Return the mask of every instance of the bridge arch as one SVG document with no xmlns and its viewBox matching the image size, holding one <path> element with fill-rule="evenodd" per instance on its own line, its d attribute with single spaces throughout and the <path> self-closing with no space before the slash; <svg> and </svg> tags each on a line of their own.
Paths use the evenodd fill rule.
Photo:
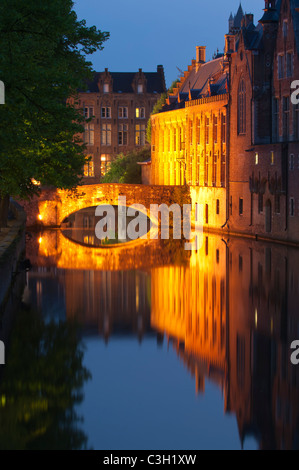
<svg viewBox="0 0 299 470">
<path fill-rule="evenodd" d="M 155 186 L 120 184 L 99 184 L 97 185 L 83 185 L 78 187 L 76 193 L 72 193 L 64 190 L 50 189 L 42 189 L 40 196 L 22 204 L 27 214 L 27 226 L 33 226 L 38 224 L 48 227 L 60 227 L 64 219 L 79 210 L 100 205 L 118 205 L 118 198 L 121 196 L 126 197 L 126 205 L 141 204 L 146 208 L 148 217 L 150 214 L 150 205 L 155 203 L 159 205 L 163 203 L 170 205 L 176 203 L 182 206 L 184 204 L 191 204 L 190 189 L 185 186 Z"/>
</svg>

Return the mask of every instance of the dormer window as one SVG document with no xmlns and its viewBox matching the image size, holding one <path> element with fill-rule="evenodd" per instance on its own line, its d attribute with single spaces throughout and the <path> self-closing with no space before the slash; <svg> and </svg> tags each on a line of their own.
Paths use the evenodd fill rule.
<svg viewBox="0 0 299 470">
<path fill-rule="evenodd" d="M 104 93 L 109 93 L 109 84 L 108 83 L 104 83 L 103 90 Z"/>
<path fill-rule="evenodd" d="M 143 93 L 143 84 L 138 84 L 137 88 L 137 92 L 140 94 L 141 93 Z"/>
<path fill-rule="evenodd" d="M 288 22 L 289 21 L 285 20 L 283 22 L 283 37 L 286 38 L 287 38 L 288 32 Z"/>
</svg>

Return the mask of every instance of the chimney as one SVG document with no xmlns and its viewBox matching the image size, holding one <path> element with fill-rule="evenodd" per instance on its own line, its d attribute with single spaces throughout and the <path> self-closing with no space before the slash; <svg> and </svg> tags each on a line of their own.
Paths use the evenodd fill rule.
<svg viewBox="0 0 299 470">
<path fill-rule="evenodd" d="M 235 52 L 235 35 L 231 34 L 227 34 L 226 36 L 225 34 L 225 54 L 226 56 Z"/>
<path fill-rule="evenodd" d="M 201 65 L 206 62 L 206 46 L 197 46 L 196 49 L 196 71 L 198 71 Z"/>
</svg>

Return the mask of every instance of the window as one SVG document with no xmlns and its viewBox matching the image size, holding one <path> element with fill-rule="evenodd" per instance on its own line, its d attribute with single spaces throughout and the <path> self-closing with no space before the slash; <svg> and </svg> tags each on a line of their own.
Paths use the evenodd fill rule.
<svg viewBox="0 0 299 470">
<path fill-rule="evenodd" d="M 275 196 L 274 200 L 275 208 L 275 212 L 276 214 L 280 214 L 280 195 L 276 193 Z"/>
<path fill-rule="evenodd" d="M 214 154 L 213 162 L 212 175 L 212 185 L 215 186 L 216 186 L 217 170 L 217 154 Z"/>
<path fill-rule="evenodd" d="M 92 107 L 84 107 L 84 116 L 86 119 L 94 117 L 94 108 Z"/>
<path fill-rule="evenodd" d="M 287 20 L 284 20 L 283 23 L 283 37 L 286 38 L 287 38 L 288 32 L 288 24 Z"/>
<path fill-rule="evenodd" d="M 200 118 L 196 118 L 196 144 L 199 145 L 200 145 L 200 141 L 201 141 L 200 137 L 202 136 L 200 136 L 201 130 L 201 125 Z"/>
<path fill-rule="evenodd" d="M 274 165 L 275 163 L 275 158 L 274 151 L 271 151 L 271 165 Z"/>
<path fill-rule="evenodd" d="M 243 215 L 243 198 L 239 198 L 239 214 L 240 216 Z"/>
<path fill-rule="evenodd" d="M 93 158 L 92 156 L 88 156 L 92 159 L 90 161 L 85 163 L 84 168 L 84 176 L 87 177 L 94 177 L 94 165 Z"/>
<path fill-rule="evenodd" d="M 222 143 L 226 143 L 226 115 L 222 114 L 221 117 L 221 139 Z"/>
<path fill-rule="evenodd" d="M 121 145 L 127 145 L 128 143 L 128 125 L 124 124 L 120 124 L 122 125 L 119 125 L 118 136 L 118 144 Z"/>
<path fill-rule="evenodd" d="M 239 85 L 238 96 L 238 134 L 245 134 L 246 132 L 246 92 L 245 83 L 243 79 L 242 78 Z"/>
<path fill-rule="evenodd" d="M 109 93 L 109 84 L 107 83 L 105 83 L 103 87 L 103 92 L 105 93 Z"/>
<path fill-rule="evenodd" d="M 101 144 L 103 145 L 110 146 L 111 144 L 111 124 L 102 124 L 101 133 Z"/>
<path fill-rule="evenodd" d="M 111 159 L 111 155 L 107 154 L 101 154 L 101 176 L 103 176 L 106 174 L 110 167 Z"/>
<path fill-rule="evenodd" d="M 83 139 L 85 144 L 90 145 L 94 145 L 94 124 L 90 124 L 92 123 L 85 125 L 84 133 L 84 137 Z"/>
<path fill-rule="evenodd" d="M 275 97 L 273 104 L 273 137 L 274 141 L 278 141 L 279 137 L 279 100 L 276 98 Z"/>
<path fill-rule="evenodd" d="M 192 119 L 189 123 L 189 143 L 191 147 L 193 144 L 193 122 Z"/>
<path fill-rule="evenodd" d="M 124 119 L 128 118 L 128 107 L 119 107 L 118 110 L 118 117 L 122 119 Z"/>
<path fill-rule="evenodd" d="M 220 213 L 220 202 L 218 198 L 216 201 L 216 215 L 219 215 Z"/>
<path fill-rule="evenodd" d="M 136 110 L 136 118 L 144 119 L 145 117 L 145 108 L 143 107 L 137 107 Z"/>
<path fill-rule="evenodd" d="M 258 213 L 262 213 L 263 211 L 263 194 L 260 194 L 259 192 L 258 197 Z"/>
<path fill-rule="evenodd" d="M 224 187 L 225 185 L 225 181 L 226 163 L 226 157 L 224 152 L 222 152 L 221 157 L 221 186 Z"/>
<path fill-rule="evenodd" d="M 145 134 L 146 130 L 145 128 L 145 124 L 141 125 L 136 125 L 135 128 L 135 142 L 137 146 L 144 146 L 145 144 Z"/>
<path fill-rule="evenodd" d="M 286 61 L 287 77 L 292 77 L 293 75 L 293 54 L 292 52 L 288 52 L 286 56 Z"/>
<path fill-rule="evenodd" d="M 173 130 L 173 151 L 176 152 L 177 150 L 177 130 L 175 127 Z"/>
<path fill-rule="evenodd" d="M 278 77 L 279 79 L 283 79 L 284 77 L 284 55 L 278 55 Z"/>
<path fill-rule="evenodd" d="M 213 140 L 215 144 L 217 143 L 218 135 L 218 117 L 216 116 L 214 116 L 213 121 Z"/>
<path fill-rule="evenodd" d="M 295 213 L 295 202 L 294 198 L 290 198 L 290 216 L 293 217 L 294 217 Z"/>
<path fill-rule="evenodd" d="M 257 152 L 255 155 L 255 165 L 258 165 L 259 163 L 259 155 Z"/>
<path fill-rule="evenodd" d="M 137 92 L 140 94 L 143 93 L 143 84 L 138 84 L 137 88 Z"/>
<path fill-rule="evenodd" d="M 208 117 L 206 117 L 205 122 L 205 142 L 207 146 L 209 143 L 209 137 L 210 139 L 209 132 L 209 127 L 210 121 Z"/>
<path fill-rule="evenodd" d="M 289 97 L 287 96 L 285 97 L 283 97 L 283 136 L 284 140 L 288 140 L 289 136 Z"/>
<path fill-rule="evenodd" d="M 101 110 L 101 117 L 104 118 L 111 118 L 111 107 L 102 107 Z"/>
<path fill-rule="evenodd" d="M 299 140 L 299 104 L 297 104 L 293 106 L 293 112 L 294 130 L 294 138 L 297 140 Z"/>
<path fill-rule="evenodd" d="M 208 224 L 209 222 L 209 208 L 207 203 L 205 206 L 205 223 Z M 206 242 L 208 238 L 209 237 L 206 237 Z"/>
<path fill-rule="evenodd" d="M 204 176 L 204 182 L 205 186 L 208 186 L 209 169 L 209 157 L 207 153 L 205 161 Z"/>
<path fill-rule="evenodd" d="M 290 170 L 294 170 L 294 156 L 292 153 L 289 157 L 289 168 Z"/>
<path fill-rule="evenodd" d="M 243 270 L 243 258 L 240 254 L 239 256 L 239 272 L 242 272 Z"/>
<path fill-rule="evenodd" d="M 185 136 L 184 129 L 181 127 L 179 127 L 179 151 L 185 150 Z"/>
</svg>

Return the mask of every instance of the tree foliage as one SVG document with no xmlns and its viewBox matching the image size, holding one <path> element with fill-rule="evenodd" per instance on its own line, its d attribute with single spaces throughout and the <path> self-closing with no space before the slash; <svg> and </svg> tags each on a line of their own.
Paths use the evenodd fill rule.
<svg viewBox="0 0 299 470">
<path fill-rule="evenodd" d="M 111 163 L 109 171 L 105 174 L 101 180 L 102 183 L 113 183 L 136 184 L 141 184 L 141 167 L 137 162 L 143 162 L 150 159 L 150 148 L 144 148 L 138 151 L 133 151 L 125 155 L 121 153 L 115 160 Z"/>
<path fill-rule="evenodd" d="M 37 312 L 24 310 L 18 312 L 13 331 L 7 359 L 0 387 L 0 449 L 12 450 L 29 449 L 60 449 L 69 450 L 87 448 L 87 437 L 80 429 L 80 419 L 74 408 L 83 401 L 82 389 L 86 381 L 92 377 L 83 364 L 83 348 L 78 336 L 78 328 L 72 323 L 45 323 Z"/>
<path fill-rule="evenodd" d="M 73 9 L 73 2 L 69 0 L 1 0 L 0 7 L 0 79 L 5 83 L 5 105 L 0 105 L 0 199 L 9 194 L 23 198 L 31 195 L 37 189 L 32 183 L 32 179 L 60 188 L 71 189 L 79 183 L 85 159 L 83 146 L 78 136 L 82 131 L 83 114 L 75 109 L 76 93 L 92 72 L 91 63 L 86 60 L 86 56 L 102 49 L 104 42 L 109 38 L 109 33 L 98 30 L 95 26 L 87 27 L 85 20 L 79 21 Z M 71 103 L 67 103 L 67 98 L 71 98 Z"/>
</svg>

